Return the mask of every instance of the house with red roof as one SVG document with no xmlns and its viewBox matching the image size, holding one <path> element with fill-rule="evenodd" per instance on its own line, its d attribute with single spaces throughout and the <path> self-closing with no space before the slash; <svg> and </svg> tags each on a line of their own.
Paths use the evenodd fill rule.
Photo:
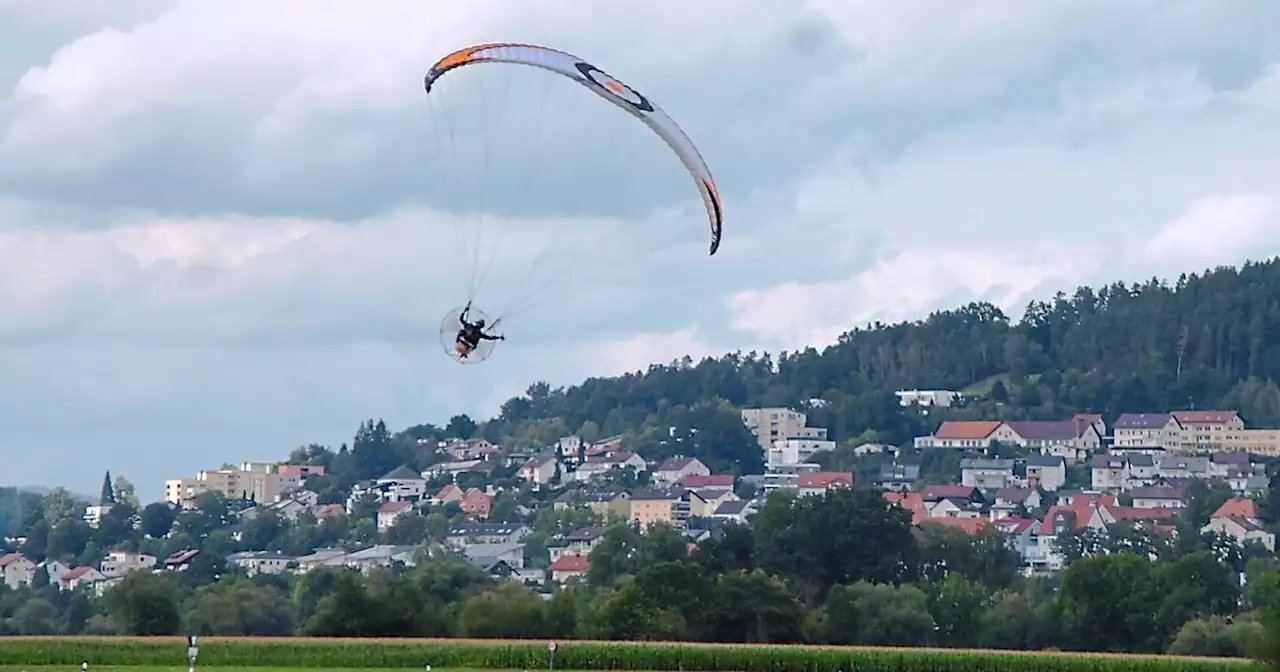
<svg viewBox="0 0 1280 672">
<path fill-rule="evenodd" d="M 552 564 L 549 569 L 552 581 L 559 583 L 564 583 L 574 580 L 584 580 L 590 568 L 590 560 L 586 555 L 568 554 L 563 555 Z"/>
<path fill-rule="evenodd" d="M 460 506 L 463 512 L 468 514 L 477 519 L 482 520 L 487 519 L 492 508 L 494 498 L 478 488 L 473 487 L 467 491 L 460 501 Z"/>
<path fill-rule="evenodd" d="M 822 494 L 836 487 L 852 487 L 854 480 L 853 474 L 848 472 L 806 472 L 798 475 L 797 486 L 799 496 Z"/>
<path fill-rule="evenodd" d="M 899 506 L 911 512 L 911 523 L 916 526 L 928 517 L 928 507 L 922 495 L 916 492 L 907 492 L 889 491 L 883 493 L 882 497 L 888 502 Z"/>
<path fill-rule="evenodd" d="M 107 579 L 105 575 L 97 569 L 91 566 L 79 566 L 64 574 L 59 580 L 59 588 L 63 590 L 74 590 L 82 586 L 91 587 Z"/>
<path fill-rule="evenodd" d="M 1202 528 L 1202 532 L 1209 532 L 1223 534 L 1232 538 L 1241 546 L 1251 542 L 1256 542 L 1271 552 L 1275 552 L 1276 546 L 1275 535 L 1267 530 L 1259 520 L 1260 512 L 1257 503 L 1250 498 L 1231 498 L 1218 508 L 1211 516 L 1209 523 Z"/>
<path fill-rule="evenodd" d="M 15 590 L 21 587 L 30 585 L 34 579 L 37 565 L 21 553 L 11 553 L 0 556 L 0 578 L 7 587 Z"/>
<path fill-rule="evenodd" d="M 983 449 L 990 448 L 995 442 L 1015 443 L 1019 437 L 1002 421 L 944 421 L 932 435 L 924 437 L 915 437 L 914 444 L 916 448 L 938 448 Z"/>
<path fill-rule="evenodd" d="M 384 503 L 379 507 L 376 518 L 378 531 L 385 531 L 393 526 L 398 519 L 412 510 L 413 506 L 411 502 L 405 501 L 393 501 Z"/>
</svg>

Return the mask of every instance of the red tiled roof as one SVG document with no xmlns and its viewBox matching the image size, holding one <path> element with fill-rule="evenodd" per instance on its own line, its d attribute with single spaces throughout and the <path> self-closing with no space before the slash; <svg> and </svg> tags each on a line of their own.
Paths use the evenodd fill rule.
<svg viewBox="0 0 1280 672">
<path fill-rule="evenodd" d="M 554 572 L 584 572 L 588 570 L 591 565 L 587 556 L 577 555 L 563 555 L 550 566 L 550 570 Z"/>
<path fill-rule="evenodd" d="M 1173 508 L 1144 508 L 1113 506 L 1106 506 L 1107 510 L 1116 521 L 1137 520 L 1151 521 L 1166 520 L 1177 517 L 1180 513 L 1179 509 Z"/>
<path fill-rule="evenodd" d="M 1222 424 L 1234 421 L 1238 416 L 1238 411 L 1233 411 L 1204 410 L 1206 411 L 1175 411 L 1170 414 L 1181 423 L 1186 424 Z"/>
<path fill-rule="evenodd" d="M 0 568 L 2 568 L 25 557 L 20 553 L 10 553 L 0 557 Z"/>
<path fill-rule="evenodd" d="M 394 502 L 386 502 L 380 506 L 378 512 L 381 513 L 393 513 L 403 511 L 408 509 L 413 505 L 409 502 L 405 501 L 396 501 Z"/>
<path fill-rule="evenodd" d="M 77 579 L 94 570 L 94 568 L 89 566 L 81 566 L 70 570 L 60 578 L 60 582 L 69 582 Z"/>
<path fill-rule="evenodd" d="M 944 421 L 934 434 L 934 438 L 941 439 L 982 439 L 986 438 L 996 431 L 1002 423 L 998 421 Z"/>
<path fill-rule="evenodd" d="M 887 501 L 896 504 L 912 512 L 912 524 L 918 524 L 927 517 L 927 509 L 923 498 L 920 493 L 912 492 L 903 493 L 895 492 L 885 492 L 882 496 Z"/>
<path fill-rule="evenodd" d="M 1234 517 L 1241 517 L 1255 519 L 1260 518 L 1260 512 L 1257 504 L 1254 500 L 1247 498 L 1232 498 L 1223 503 L 1211 516 L 1211 518 Z"/>
<path fill-rule="evenodd" d="M 829 487 L 837 484 L 852 485 L 853 481 L 853 474 L 848 472 L 809 472 L 798 475 L 798 487 L 803 488 L 814 488 Z"/>
<path fill-rule="evenodd" d="M 435 496 L 438 499 L 442 499 L 456 491 L 461 495 L 461 488 L 455 484 L 451 483 L 442 488 Z"/>
</svg>

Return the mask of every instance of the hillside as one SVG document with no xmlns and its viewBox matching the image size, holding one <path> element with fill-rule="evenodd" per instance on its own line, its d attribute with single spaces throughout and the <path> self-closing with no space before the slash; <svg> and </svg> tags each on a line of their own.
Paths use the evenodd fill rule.
<svg viewBox="0 0 1280 672">
<path fill-rule="evenodd" d="M 605 436 L 672 424 L 682 410 L 716 397 L 736 406 L 803 406 L 813 398 L 827 403 L 808 407 L 814 425 L 827 427 L 837 441 L 873 430 L 883 441 L 904 442 L 933 428 L 941 417 L 902 412 L 893 393 L 902 388 L 966 389 L 986 394 L 986 399 L 951 414 L 967 417 L 1052 418 L 1087 409 L 1113 417 L 1121 413 L 1180 407 L 1203 408 L 1222 406 L 1237 407 L 1253 426 L 1280 424 L 1280 391 L 1273 382 L 1280 375 L 1280 260 L 1275 260 L 1184 275 L 1171 282 L 1154 279 L 1134 286 L 1122 283 L 1061 293 L 1048 302 L 1033 302 L 1017 320 L 990 304 L 976 303 L 908 323 L 871 325 L 845 334 L 831 347 L 778 354 L 736 353 L 695 363 L 687 360 L 619 377 L 590 379 L 577 386 L 551 389 L 540 383 L 502 405 L 500 415 L 479 429 L 490 440 L 550 439 L 559 431 Z"/>
</svg>

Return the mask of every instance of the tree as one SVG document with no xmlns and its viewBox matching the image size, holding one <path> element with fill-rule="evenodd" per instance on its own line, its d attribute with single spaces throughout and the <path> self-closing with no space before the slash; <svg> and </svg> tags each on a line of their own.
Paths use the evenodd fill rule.
<svg viewBox="0 0 1280 672">
<path fill-rule="evenodd" d="M 445 432 L 448 436 L 454 437 L 465 440 L 472 438 L 477 430 L 477 425 L 475 421 L 466 414 L 458 414 L 451 417 L 446 425 Z"/>
<path fill-rule="evenodd" d="M 276 587 L 255 585 L 250 581 L 242 579 L 214 583 L 198 588 L 188 609 L 185 621 L 189 632 L 200 635 L 235 636 L 288 636 L 294 633 L 293 615 L 289 599 Z"/>
<path fill-rule="evenodd" d="M 860 581 L 851 585 L 837 585 L 832 587 L 823 607 L 823 620 L 819 628 L 823 642 L 830 644 L 856 644 L 882 646 L 918 646 L 928 644 L 936 627 L 928 611 L 927 597 L 919 588 L 907 585 L 897 587 Z"/>
<path fill-rule="evenodd" d="M 898 584 L 916 578 L 919 565 L 918 549 L 911 533 L 910 514 L 884 500 L 879 491 L 863 487 L 840 488 L 815 496 L 796 497 L 778 493 L 770 497 L 754 521 L 756 545 L 755 556 L 758 566 L 768 572 L 791 581 L 809 604 L 819 601 L 833 585 L 870 581 L 876 583 Z"/>
<path fill-rule="evenodd" d="M 108 470 L 104 476 L 99 501 L 99 506 L 110 506 L 117 503 L 115 492 L 110 473 Z"/>
<path fill-rule="evenodd" d="M 1151 561 L 1132 554 L 1123 553 L 1113 555 L 1090 557 L 1079 560 L 1064 571 L 1060 594 L 1061 624 L 1068 647 L 1075 650 L 1104 651 L 1158 651 L 1162 649 L 1162 635 L 1157 626 L 1156 612 L 1161 602 L 1162 589 Z"/>
<path fill-rule="evenodd" d="M 131 572 L 104 593 L 107 614 L 114 622 L 120 632 L 132 635 L 173 635 L 179 633 L 180 619 L 175 587 L 166 575 L 146 572 Z"/>
<path fill-rule="evenodd" d="M 166 536 L 172 530 L 177 517 L 177 512 L 166 503 L 153 503 L 147 505 L 142 511 L 140 518 L 140 529 L 146 536 L 157 539 Z"/>
</svg>

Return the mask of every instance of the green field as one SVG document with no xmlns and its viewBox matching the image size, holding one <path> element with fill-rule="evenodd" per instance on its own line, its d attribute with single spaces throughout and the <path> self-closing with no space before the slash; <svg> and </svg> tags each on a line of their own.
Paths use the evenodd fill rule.
<svg viewBox="0 0 1280 672">
<path fill-rule="evenodd" d="M 1255 668 L 1251 661 L 1237 659 L 1074 653 L 859 647 L 573 641 L 557 643 L 554 659 L 550 659 L 547 641 L 507 640 L 409 639 L 201 638 L 198 671 L 235 670 L 239 672 L 310 672 L 316 670 L 376 670 L 433 668 L 432 672 L 471 672 L 503 670 L 625 670 L 636 672 L 1238 672 Z M 90 672 L 184 672 L 187 666 L 185 638 L 76 637 L 72 638 L 0 637 L 0 671 L 78 671 L 81 662 L 88 662 Z"/>
</svg>

